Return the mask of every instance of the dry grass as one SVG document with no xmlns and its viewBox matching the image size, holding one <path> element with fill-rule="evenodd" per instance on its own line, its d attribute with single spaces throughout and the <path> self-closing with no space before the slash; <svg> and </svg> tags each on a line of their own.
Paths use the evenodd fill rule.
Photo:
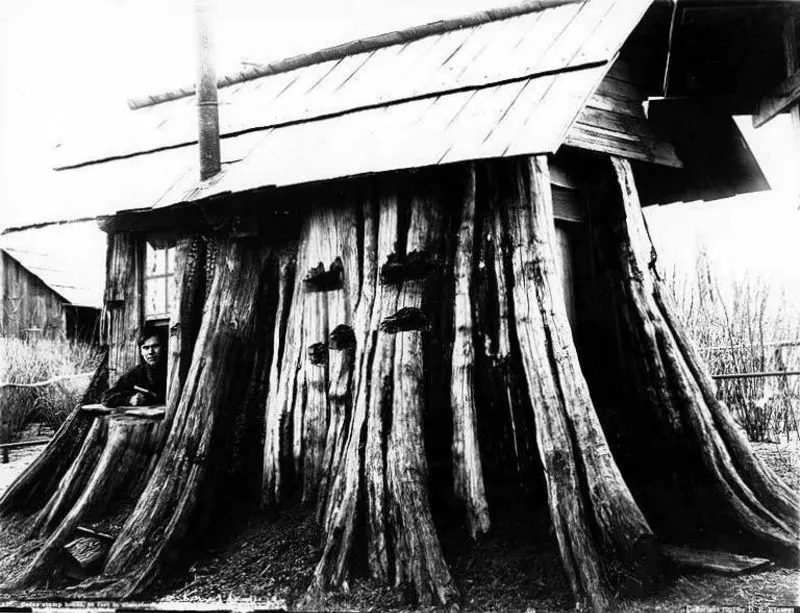
<svg viewBox="0 0 800 613">
<path fill-rule="evenodd" d="M 60 376 L 91 372 L 95 370 L 102 356 L 98 349 L 89 345 L 61 340 L 39 339 L 29 341 L 12 338 L 0 338 L 0 383 L 29 384 L 48 380 Z M 12 437 L 22 431 L 30 422 L 37 421 L 57 429 L 79 400 L 92 375 L 58 381 L 46 386 L 34 388 L 3 387 L 4 402 L 1 407 L 3 422 L 7 424 Z"/>
<path fill-rule="evenodd" d="M 691 277 L 671 269 L 665 277 L 685 326 L 698 345 L 713 374 L 728 374 L 800 370 L 800 309 L 786 299 L 784 294 L 762 278 L 745 275 L 726 283 L 720 281 L 701 253 Z M 798 436 L 800 396 L 800 376 L 723 379 L 718 381 L 718 397 L 730 407 L 752 441 L 775 441 Z"/>
</svg>

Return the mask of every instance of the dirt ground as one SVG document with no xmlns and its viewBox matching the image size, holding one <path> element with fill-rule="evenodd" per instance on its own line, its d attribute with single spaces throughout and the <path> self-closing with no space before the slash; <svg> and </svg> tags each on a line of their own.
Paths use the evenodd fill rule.
<svg viewBox="0 0 800 613">
<path fill-rule="evenodd" d="M 258 515 L 239 517 L 233 512 L 215 524 L 215 534 L 208 547 L 195 558 L 195 563 L 154 588 L 148 599 L 166 607 L 210 605 L 217 607 L 287 608 L 304 594 L 320 552 L 320 535 L 311 513 L 295 507 L 274 516 Z M 537 514 L 510 501 L 504 513 L 495 516 L 492 532 L 474 545 L 452 526 L 440 526 L 442 544 L 462 596 L 461 611 L 563 611 L 574 607 L 545 512 Z M 775 607 L 800 606 L 800 570 L 776 568 L 738 578 L 699 573 L 669 577 L 655 594 L 640 600 L 618 600 L 619 611 L 716 611 L 720 607 L 731 607 L 735 610 L 760 611 Z M 365 579 L 354 579 L 346 593 L 333 594 L 320 606 L 326 611 L 404 611 L 410 609 L 399 590 L 377 587 Z M 800 446 L 796 444 L 756 444 L 756 452 L 795 487 L 800 487 Z M 10 464 L 0 464 L 0 493 L 35 458 L 41 447 L 12 453 Z M 24 595 L 24 599 L 70 599 L 70 591 L 35 592 Z M 0 593 L 0 601 L 20 598 L 21 594 Z"/>
</svg>

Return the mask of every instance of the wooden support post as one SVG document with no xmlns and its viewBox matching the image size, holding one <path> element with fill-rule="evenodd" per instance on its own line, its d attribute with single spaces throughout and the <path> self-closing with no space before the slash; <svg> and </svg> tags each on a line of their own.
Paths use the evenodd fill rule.
<svg viewBox="0 0 800 613">
<path fill-rule="evenodd" d="M 6 409 L 8 405 L 8 391 L 5 387 L 0 387 L 0 444 L 2 444 L 10 442 L 10 436 L 9 427 L 7 422 L 8 418 L 8 413 Z M 2 463 L 9 463 L 9 458 L 8 449 L 4 446 L 2 449 Z M 0 278 L 0 284 L 2 284 L 2 278 Z M 2 254 L 0 254 L 0 259 L 2 259 Z"/>
<path fill-rule="evenodd" d="M 5 260 L 6 256 L 4 252 L 0 251 L 0 336 L 6 336 L 6 303 L 5 289 L 6 285 L 5 276 Z"/>
</svg>

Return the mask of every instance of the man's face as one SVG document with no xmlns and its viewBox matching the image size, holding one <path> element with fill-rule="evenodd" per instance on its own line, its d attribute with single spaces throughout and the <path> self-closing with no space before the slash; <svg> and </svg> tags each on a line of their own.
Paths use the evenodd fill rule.
<svg viewBox="0 0 800 613">
<path fill-rule="evenodd" d="M 162 353 L 162 347 L 157 336 L 152 336 L 147 338 L 140 348 L 141 354 L 146 364 L 152 366 L 156 365 L 161 361 Z"/>
</svg>

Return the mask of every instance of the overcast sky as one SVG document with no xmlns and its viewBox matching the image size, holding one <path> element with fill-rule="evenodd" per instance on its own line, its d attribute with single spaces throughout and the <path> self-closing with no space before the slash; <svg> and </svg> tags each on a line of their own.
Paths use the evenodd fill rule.
<svg viewBox="0 0 800 613">
<path fill-rule="evenodd" d="M 0 0 L 0 228 L 28 215 L 32 208 L 59 211 L 57 194 L 48 194 L 53 145 L 66 136 L 90 131 L 96 119 L 108 120 L 129 112 L 125 103 L 129 98 L 194 82 L 193 0 Z M 509 0 L 324 0 L 285 2 L 243 0 L 217 0 L 214 16 L 218 70 L 220 74 L 240 68 L 243 61 L 261 63 L 380 32 L 438 19 L 454 12 L 467 12 L 489 6 L 507 4 Z M 725 206 L 709 205 L 709 212 L 687 231 L 686 215 L 697 216 L 702 207 L 675 207 L 657 214 L 671 248 L 677 253 L 691 253 L 695 236 L 721 244 L 721 260 L 734 261 L 751 249 L 748 258 L 761 267 L 784 269 L 780 260 L 791 257 L 796 267 L 798 246 L 780 243 L 788 228 L 798 235 L 797 192 L 799 162 L 790 149 L 788 119 L 784 116 L 754 133 L 747 118 L 740 123 L 776 192 L 738 200 Z M 749 239 L 735 234 L 752 228 Z"/>
</svg>

